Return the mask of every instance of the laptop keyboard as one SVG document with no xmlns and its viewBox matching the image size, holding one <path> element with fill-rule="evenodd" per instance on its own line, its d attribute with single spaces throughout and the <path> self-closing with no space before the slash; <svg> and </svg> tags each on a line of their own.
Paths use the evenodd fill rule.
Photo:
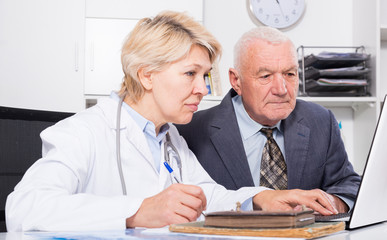
<svg viewBox="0 0 387 240">
<path fill-rule="evenodd" d="M 315 221 L 318 222 L 335 221 L 345 221 L 349 220 L 351 213 L 346 212 L 348 213 L 341 213 L 330 215 L 326 215 L 326 216 L 318 214 L 315 214 Z"/>
</svg>

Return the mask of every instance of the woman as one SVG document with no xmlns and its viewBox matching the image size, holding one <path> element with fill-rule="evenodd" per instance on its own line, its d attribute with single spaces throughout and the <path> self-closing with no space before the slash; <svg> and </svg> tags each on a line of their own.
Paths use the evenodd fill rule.
<svg viewBox="0 0 387 240">
<path fill-rule="evenodd" d="M 121 90 L 108 98 L 100 100 L 97 105 L 64 120 L 42 132 L 43 157 L 31 167 L 7 199 L 6 216 L 8 231 L 44 230 L 49 231 L 123 229 L 130 227 L 161 227 L 174 223 L 182 223 L 196 220 L 205 208 L 209 211 L 233 209 L 237 201 L 244 203 L 245 209 L 252 209 L 251 199 L 261 188 L 247 188 L 236 191 L 229 191 L 214 182 L 203 169 L 171 123 L 185 124 L 189 122 L 203 96 L 207 94 L 204 78 L 209 72 L 213 61 L 220 55 L 221 47 L 212 35 L 202 26 L 186 15 L 174 12 L 164 12 L 152 19 L 147 18 L 140 21 L 128 37 L 122 49 L 122 62 L 125 75 Z M 168 157 L 169 165 L 164 164 Z"/>
</svg>

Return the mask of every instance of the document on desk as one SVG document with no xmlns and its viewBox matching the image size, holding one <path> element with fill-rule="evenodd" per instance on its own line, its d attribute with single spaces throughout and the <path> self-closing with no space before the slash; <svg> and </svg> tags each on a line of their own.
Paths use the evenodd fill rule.
<svg viewBox="0 0 387 240">
<path fill-rule="evenodd" d="M 94 239 L 92 240 L 105 239 L 120 239 L 124 240 L 126 239 L 137 240 L 144 239 L 137 236 L 127 235 L 125 230 L 120 231 L 112 230 L 110 231 L 93 231 L 87 232 L 89 231 L 71 232 L 42 232 L 38 231 L 34 232 L 24 232 L 22 239 L 25 240 L 48 240 L 53 239 L 70 240 L 87 240 Z"/>
<path fill-rule="evenodd" d="M 187 236 L 183 238 L 187 240 L 191 239 L 192 236 L 192 240 L 198 240 L 198 236 L 200 239 L 204 238 L 208 240 L 215 239 L 265 239 L 269 239 L 266 237 L 262 237 L 242 236 L 220 235 L 200 234 L 186 233 L 170 232 L 168 228 L 157 228 L 155 229 L 147 229 L 142 232 L 142 234 L 151 236 L 160 235 L 167 235 L 171 237 L 172 238 L 169 239 L 174 239 L 172 236 L 178 237 L 176 239 L 182 239 L 177 236 L 183 236 L 181 235 Z M 289 240 L 306 239 L 304 238 L 283 238 L 279 237 L 281 238 L 276 238 L 274 239 L 283 240 Z"/>
</svg>

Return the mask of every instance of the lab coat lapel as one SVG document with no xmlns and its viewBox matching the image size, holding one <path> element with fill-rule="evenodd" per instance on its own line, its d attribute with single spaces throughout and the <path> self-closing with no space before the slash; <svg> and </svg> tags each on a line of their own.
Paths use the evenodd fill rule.
<svg viewBox="0 0 387 240">
<path fill-rule="evenodd" d="M 284 122 L 284 134 L 285 150 L 287 167 L 288 175 L 288 188 L 291 189 L 301 185 L 301 181 L 306 164 L 308 151 L 310 151 L 309 146 L 310 130 L 307 126 L 302 123 L 302 119 L 296 119 L 295 115 L 291 114 Z"/>
<path fill-rule="evenodd" d="M 121 119 L 120 123 L 121 139 L 122 142 L 123 137 L 127 139 L 150 164 L 155 170 L 157 172 L 156 168 L 154 166 L 153 157 L 152 155 L 145 137 L 141 129 L 136 123 L 130 116 L 128 112 L 121 106 Z M 102 108 L 102 111 L 105 112 L 105 115 L 108 120 L 108 123 L 113 130 L 116 129 L 117 109 L 118 102 L 113 99 L 109 98 L 104 98 L 99 100 L 99 104 Z M 121 151 L 125 151 L 122 146 L 126 146 L 121 142 L 121 147 Z"/>
<path fill-rule="evenodd" d="M 153 157 L 144 134 L 143 132 L 133 120 L 129 117 L 131 119 L 126 119 L 129 121 L 133 121 L 133 123 L 127 125 L 126 130 L 124 130 L 124 132 L 128 141 L 137 149 L 150 164 L 154 167 L 154 164 Z"/>
</svg>

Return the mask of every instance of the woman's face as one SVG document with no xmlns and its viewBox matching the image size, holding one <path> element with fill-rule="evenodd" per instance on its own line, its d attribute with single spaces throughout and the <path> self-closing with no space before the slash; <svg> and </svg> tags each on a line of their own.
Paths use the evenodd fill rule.
<svg viewBox="0 0 387 240">
<path fill-rule="evenodd" d="M 152 92 L 155 115 L 153 116 L 158 119 L 154 119 L 156 127 L 168 122 L 180 124 L 185 124 L 190 122 L 194 112 L 198 110 L 198 106 L 201 100 L 208 92 L 204 79 L 211 69 L 211 64 L 208 52 L 205 48 L 194 45 L 191 49 L 187 57 L 171 64 L 164 70 L 156 73 L 152 73 Z"/>
</svg>

